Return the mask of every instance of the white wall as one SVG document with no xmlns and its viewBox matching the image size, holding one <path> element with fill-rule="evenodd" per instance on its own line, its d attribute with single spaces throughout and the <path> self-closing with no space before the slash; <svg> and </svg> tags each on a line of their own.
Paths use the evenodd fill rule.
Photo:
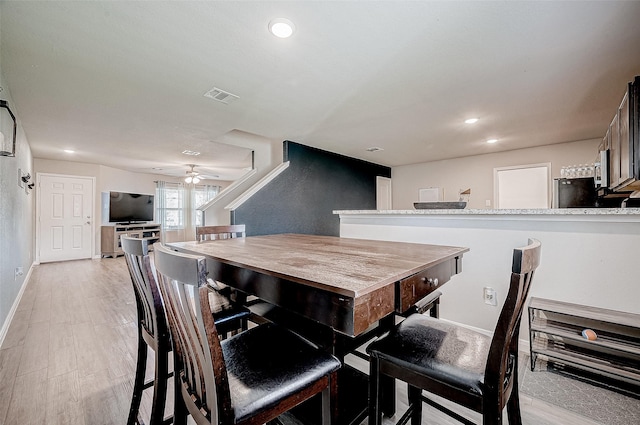
<svg viewBox="0 0 640 425">
<path fill-rule="evenodd" d="M 95 164 L 34 158 L 34 172 L 43 173 L 96 177 L 96 190 L 94 227 L 95 245 L 93 255 L 100 256 L 100 227 L 106 220 L 101 215 L 101 192 L 118 191 L 149 194 L 155 194 L 157 179 L 176 183 L 182 179 L 161 175 L 153 174 L 137 173 L 124 170 Z M 168 241 L 176 241 L 181 240 L 182 235 L 178 232 L 168 232 L 167 237 Z M 219 181 L 209 180 L 205 183 L 219 185 L 224 189 L 231 183 L 226 181 Z"/>
<path fill-rule="evenodd" d="M 33 212 L 34 204 L 34 191 L 30 190 L 26 194 L 25 189 L 18 187 L 18 169 L 35 177 L 31 150 L 24 131 L 20 123 L 20 112 L 14 103 L 2 72 L 2 67 L 0 62 L 0 98 L 7 101 L 17 120 L 18 125 L 15 157 L 0 157 L 0 334 L 0 344 L 3 339 L 10 319 L 17 306 L 16 302 L 30 271 L 33 260 L 34 230 Z M 22 275 L 16 276 L 14 271 L 18 266 L 24 270 Z"/>
<path fill-rule="evenodd" d="M 561 166 L 585 163 L 593 163 L 598 155 L 598 146 L 600 139 L 587 140 L 553 145 L 445 160 L 404 166 L 392 167 L 393 208 L 398 210 L 405 209 L 413 209 L 413 203 L 418 201 L 418 192 L 420 188 L 439 187 L 444 189 L 443 201 L 457 201 L 459 191 L 471 188 L 471 193 L 467 208 L 480 209 L 493 208 L 493 178 L 494 168 L 552 162 L 552 178 L 559 178 Z M 485 200 L 490 200 L 492 206 L 486 206 Z"/>
<path fill-rule="evenodd" d="M 441 318 L 493 332 L 508 287 L 513 249 L 526 244 L 529 237 L 538 239 L 542 242 L 541 263 L 536 272 L 530 292 L 531 296 L 640 314 L 640 287 L 637 276 L 637 254 L 640 243 L 640 210 L 635 208 L 635 215 L 545 215 L 523 214 L 498 215 L 396 214 L 383 215 L 365 214 L 341 216 L 340 236 L 344 237 L 435 244 L 467 247 L 471 250 L 463 256 L 462 273 L 454 277 L 441 288 L 443 294 L 440 310 Z M 486 285 L 497 291 L 498 306 L 486 305 L 483 299 L 483 289 Z M 525 324 L 520 339 L 528 340 L 528 328 Z"/>
<path fill-rule="evenodd" d="M 205 210 L 205 223 L 208 225 L 223 225 L 230 224 L 230 210 L 224 208 L 228 205 L 270 172 L 276 167 L 283 162 L 283 146 L 282 141 L 276 141 L 247 133 L 241 132 L 232 132 L 223 136 L 223 138 L 220 142 L 253 150 L 254 154 L 254 166 L 256 173 L 252 176 L 230 190 L 226 191 Z"/>
</svg>

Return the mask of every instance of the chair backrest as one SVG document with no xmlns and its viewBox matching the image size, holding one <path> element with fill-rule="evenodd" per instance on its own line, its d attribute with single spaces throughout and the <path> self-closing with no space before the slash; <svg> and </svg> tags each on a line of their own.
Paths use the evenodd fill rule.
<svg viewBox="0 0 640 425">
<path fill-rule="evenodd" d="M 143 336 L 146 342 L 156 350 L 159 342 L 169 344 L 169 335 L 162 300 L 150 261 L 148 246 L 148 241 L 143 239 L 121 236 L 121 243 L 133 285 L 137 307 L 139 324 L 144 331 Z"/>
<path fill-rule="evenodd" d="M 174 357 L 174 379 L 178 379 L 182 388 L 183 399 L 185 394 L 189 400 L 185 400 L 186 407 L 197 423 L 202 423 L 203 419 L 213 424 L 222 423 L 233 423 L 233 415 L 227 373 L 220 343 L 212 314 L 202 314 L 211 311 L 209 303 L 206 265 L 204 257 L 185 254 L 170 250 L 157 242 L 154 246 L 155 266 L 159 284 L 165 303 L 165 307 L 173 341 Z"/>
<path fill-rule="evenodd" d="M 222 239 L 227 239 L 231 238 L 246 237 L 245 224 L 238 224 L 236 225 L 205 226 L 196 226 L 196 240 L 198 241 Z"/>
<path fill-rule="evenodd" d="M 529 239 L 527 246 L 520 248 L 514 249 L 510 286 L 495 329 L 485 371 L 485 383 L 486 389 L 485 396 L 491 399 L 503 401 L 508 399 L 514 382 L 513 373 L 517 373 L 518 344 L 520 324 L 526 298 L 529 292 L 534 273 L 540 262 L 541 243 L 534 239 Z"/>
</svg>

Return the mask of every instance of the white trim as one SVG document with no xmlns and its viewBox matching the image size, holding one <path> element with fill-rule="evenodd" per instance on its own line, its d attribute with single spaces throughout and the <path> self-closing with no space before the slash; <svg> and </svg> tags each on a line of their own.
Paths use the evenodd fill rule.
<svg viewBox="0 0 640 425">
<path fill-rule="evenodd" d="M 569 222 L 590 222 L 635 223 L 640 222 L 640 208 L 596 209 L 597 208 L 586 209 L 575 208 L 571 209 L 502 210 L 469 210 L 465 209 L 451 210 L 393 210 L 387 211 L 365 210 L 334 210 L 333 214 L 338 214 L 343 223 L 361 223 L 365 220 L 380 220 L 374 224 L 399 224 L 403 225 L 408 223 L 421 224 L 432 224 L 436 221 L 455 221 L 459 220 L 482 221 L 521 221 L 530 222 L 534 221 Z"/>
<path fill-rule="evenodd" d="M 493 332 L 483 329 L 457 322 L 446 319 L 440 318 L 439 320 L 461 327 L 468 329 L 481 334 L 485 335 L 489 337 L 493 337 Z"/>
<path fill-rule="evenodd" d="M 290 163 L 289 161 L 286 161 L 276 167 L 270 172 L 243 193 L 233 201 L 224 208 L 230 210 L 234 210 L 243 204 L 247 200 L 286 169 L 287 169 Z"/>
<path fill-rule="evenodd" d="M 31 276 L 34 264 L 32 264 L 27 274 L 10 310 L 0 331 L 0 349 L 1 349 L 10 326 L 13 319 L 15 315 L 15 313 L 23 295 Z"/>
<path fill-rule="evenodd" d="M 205 211 L 213 205 L 220 201 L 220 199 L 233 191 L 237 187 L 246 181 L 257 173 L 257 169 L 255 168 L 244 175 L 239 179 L 235 181 L 224 189 L 219 193 L 211 200 L 197 209 L 200 211 Z"/>
<path fill-rule="evenodd" d="M 54 173 L 36 173 L 36 180 L 38 189 L 40 189 L 42 176 L 59 177 L 69 178 L 90 179 L 92 182 L 92 191 L 91 208 L 92 214 L 90 234 L 91 234 L 91 250 L 88 258 L 92 258 L 97 255 L 96 248 L 95 234 L 96 230 L 96 221 L 97 217 L 96 212 L 96 177 L 91 176 L 69 175 Z M 41 209 L 40 211 L 41 201 L 40 197 L 42 191 L 38 190 L 36 200 L 36 209 L 35 248 L 35 257 L 34 262 L 40 265 L 40 223 Z"/>
<path fill-rule="evenodd" d="M 487 336 L 493 338 L 494 332 L 457 322 L 445 319 L 440 318 L 439 320 L 464 328 L 468 329 L 473 331 Z M 522 339 L 520 334 L 518 349 L 519 347 L 519 352 L 523 354 L 530 355 L 529 339 Z"/>
</svg>

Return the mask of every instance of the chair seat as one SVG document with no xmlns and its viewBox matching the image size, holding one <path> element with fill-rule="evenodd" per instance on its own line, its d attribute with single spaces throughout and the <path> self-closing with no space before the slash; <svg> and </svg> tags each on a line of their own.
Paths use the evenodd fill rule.
<svg viewBox="0 0 640 425">
<path fill-rule="evenodd" d="M 373 342 L 368 346 L 367 351 L 371 356 L 396 365 L 415 374 L 429 377 L 444 384 L 475 396 L 482 396 L 486 363 L 491 343 L 491 338 L 480 333 L 421 314 L 415 314 L 408 317 L 387 335 Z"/>
<path fill-rule="evenodd" d="M 341 364 L 334 356 L 319 350 L 301 337 L 274 324 L 265 323 L 221 342 L 222 349 L 226 364 L 236 424 L 276 405 L 285 398 L 298 392 L 340 368 Z"/>
</svg>

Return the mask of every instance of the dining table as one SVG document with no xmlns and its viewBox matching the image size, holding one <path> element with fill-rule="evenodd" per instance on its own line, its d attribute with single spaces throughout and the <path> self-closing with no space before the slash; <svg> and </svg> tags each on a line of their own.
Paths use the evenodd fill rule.
<svg viewBox="0 0 640 425">
<path fill-rule="evenodd" d="M 204 256 L 206 260 L 208 277 L 231 287 L 244 296 L 253 296 L 274 309 L 267 309 L 270 320 L 286 326 L 335 355 L 344 365 L 331 389 L 333 394 L 332 415 L 339 425 L 359 424 L 367 415 L 367 397 L 366 376 L 344 364 L 345 357 L 369 340 L 391 329 L 398 316 L 410 311 L 413 306 L 462 271 L 462 256 L 470 249 L 463 247 L 299 234 L 274 234 L 198 242 L 200 241 L 172 242 L 167 245 L 181 252 Z M 387 387 L 383 410 L 388 416 L 395 412 L 395 382 L 389 381 L 381 384 Z"/>
</svg>

